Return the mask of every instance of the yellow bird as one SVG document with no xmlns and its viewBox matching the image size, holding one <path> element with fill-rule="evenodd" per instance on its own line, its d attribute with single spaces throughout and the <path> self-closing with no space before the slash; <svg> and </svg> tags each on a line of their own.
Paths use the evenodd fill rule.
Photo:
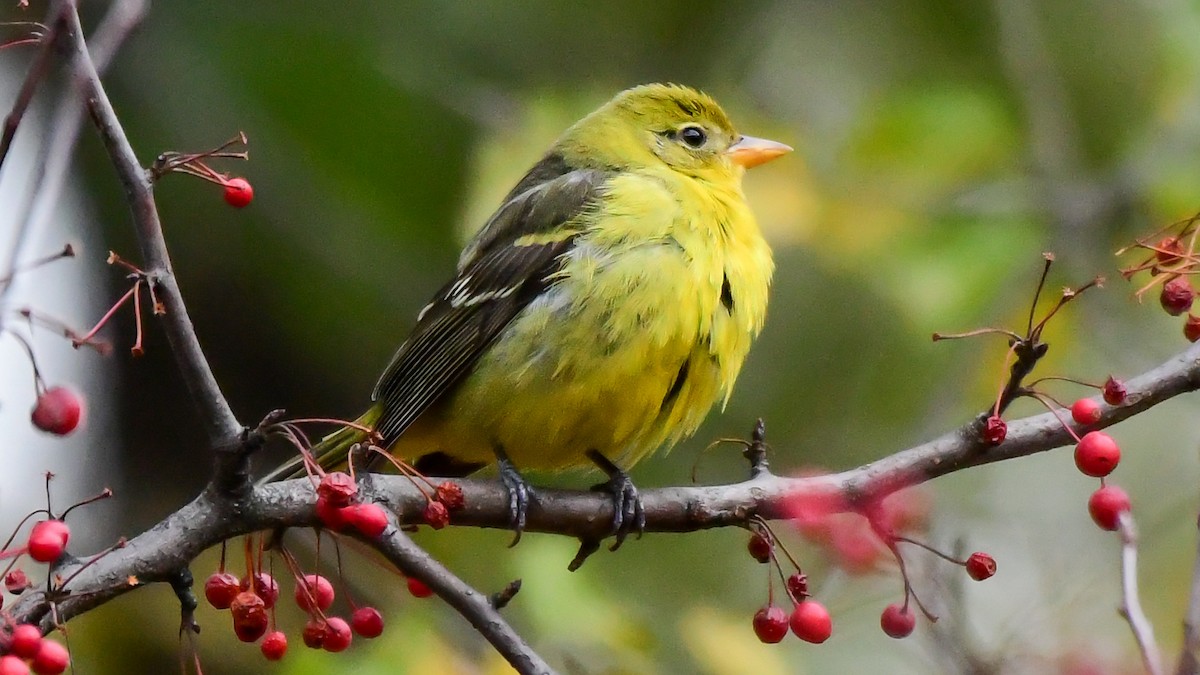
<svg viewBox="0 0 1200 675">
<path fill-rule="evenodd" d="M 613 531 L 619 543 L 629 531 L 642 531 L 645 520 L 637 490 L 623 470 L 658 448 L 668 448 L 696 430 L 716 401 L 727 401 L 752 341 L 764 324 L 773 259 L 740 187 L 744 170 L 791 151 L 787 145 L 739 134 L 718 104 L 705 94 L 684 86 L 653 84 L 627 89 L 568 129 L 543 158 L 528 171 L 461 254 L 456 274 L 419 313 L 415 327 L 377 383 L 369 410 L 358 420 L 382 437 L 380 445 L 430 475 L 464 475 L 496 461 L 509 497 L 511 524 L 519 536 L 532 492 L 516 468 L 557 470 L 593 462 L 610 477 L 602 486 L 614 499 Z M 344 464 L 348 447 L 366 436 L 348 427 L 324 439 L 312 451 L 323 467 Z M 295 462 L 271 476 L 294 474 Z"/>
</svg>

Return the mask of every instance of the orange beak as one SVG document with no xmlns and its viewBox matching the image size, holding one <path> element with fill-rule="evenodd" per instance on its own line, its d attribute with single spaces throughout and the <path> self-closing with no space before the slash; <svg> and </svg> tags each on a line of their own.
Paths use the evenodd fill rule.
<svg viewBox="0 0 1200 675">
<path fill-rule="evenodd" d="M 748 169 L 770 161 L 792 151 L 791 147 L 785 144 L 765 139 L 748 136 L 741 136 L 739 140 L 729 147 L 727 152 L 734 163 Z"/>
</svg>

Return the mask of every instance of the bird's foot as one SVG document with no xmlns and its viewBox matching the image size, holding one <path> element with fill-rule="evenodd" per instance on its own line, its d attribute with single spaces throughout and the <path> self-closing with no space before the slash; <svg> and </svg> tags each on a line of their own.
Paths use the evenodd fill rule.
<svg viewBox="0 0 1200 675">
<path fill-rule="evenodd" d="M 609 476 L 609 480 L 591 487 L 593 491 L 608 493 L 612 498 L 614 513 L 611 527 L 615 540 L 609 550 L 614 551 L 621 546 L 629 533 L 634 532 L 640 538 L 645 529 L 646 517 L 639 491 L 625 472 L 596 450 L 589 450 L 586 455 L 602 470 Z"/>
<path fill-rule="evenodd" d="M 509 547 L 516 546 L 519 542 L 526 525 L 528 508 L 530 503 L 537 500 L 537 496 L 533 489 L 515 467 L 504 451 L 496 448 L 497 462 L 500 479 L 508 495 L 509 523 L 510 527 L 514 532 L 514 537 Z"/>
</svg>

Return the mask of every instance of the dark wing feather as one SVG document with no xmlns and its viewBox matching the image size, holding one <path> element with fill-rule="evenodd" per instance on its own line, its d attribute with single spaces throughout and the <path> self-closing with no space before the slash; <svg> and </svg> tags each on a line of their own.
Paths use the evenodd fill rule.
<svg viewBox="0 0 1200 675">
<path fill-rule="evenodd" d="M 393 444 L 420 415 L 468 374 L 482 353 L 523 308 L 549 286 L 560 265 L 560 256 L 571 248 L 577 231 L 570 223 L 587 209 L 609 174 L 594 170 L 558 171 L 561 160 L 552 155 L 542 162 L 553 161 L 553 165 L 535 167 L 512 194 L 465 250 L 456 277 L 443 287 L 421 313 L 409 339 L 400 347 L 374 389 L 373 399 L 383 403 L 383 413 L 375 429 L 383 436 L 384 448 Z"/>
</svg>

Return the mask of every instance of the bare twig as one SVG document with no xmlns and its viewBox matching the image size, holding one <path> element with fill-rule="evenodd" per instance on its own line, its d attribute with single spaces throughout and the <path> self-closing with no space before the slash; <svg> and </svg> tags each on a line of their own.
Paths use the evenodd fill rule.
<svg viewBox="0 0 1200 675">
<path fill-rule="evenodd" d="M 162 322 L 183 377 L 198 408 L 212 445 L 218 448 L 237 447 L 242 429 L 223 395 L 200 346 L 173 272 L 148 174 L 141 166 L 101 82 L 85 42 L 74 0 L 68 0 L 67 24 L 73 40 L 74 53 L 85 80 L 88 108 L 127 194 L 146 271 L 166 311 Z"/>
<path fill-rule="evenodd" d="M 45 22 L 47 29 L 41 40 L 40 48 L 17 94 L 13 107 L 4 122 L 3 129 L 0 133 L 0 168 L 2 168 L 22 119 L 30 104 L 37 88 L 46 77 L 58 38 L 62 31 L 69 8 L 66 2 L 59 0 L 51 5 Z"/>
<path fill-rule="evenodd" d="M 1163 675 L 1164 671 L 1160 652 L 1154 637 L 1152 625 L 1142 610 L 1138 595 L 1137 564 L 1137 530 L 1132 514 L 1127 510 L 1118 515 L 1118 532 L 1121 540 L 1122 598 L 1119 613 L 1128 621 L 1142 657 L 1144 666 L 1150 675 Z"/>
<path fill-rule="evenodd" d="M 1192 582 L 1187 611 L 1184 620 L 1184 642 L 1176 670 L 1176 675 L 1200 675 L 1200 538 L 1198 538 L 1196 558 L 1193 569 Z M 1200 528 L 1200 520 L 1197 521 L 1198 528 Z"/>
<path fill-rule="evenodd" d="M 391 527 L 374 545 L 391 562 L 406 575 L 415 577 L 423 582 L 456 610 L 521 674 L 549 675 L 555 671 L 510 627 L 488 596 L 473 589 L 428 554 L 397 527 Z M 400 524 L 389 516 L 393 526 Z"/>
<path fill-rule="evenodd" d="M 74 76 L 62 94 L 47 128 L 46 137 L 33 170 L 33 183 L 22 204 L 5 269 L 14 270 L 30 233 L 42 230 L 60 204 L 60 195 L 69 171 L 84 117 L 84 105 L 80 94 L 83 81 L 78 75 L 79 63 L 73 63 Z M 132 29 L 139 23 L 145 12 L 145 0 L 122 0 L 113 4 L 99 26 L 91 45 L 91 53 L 97 72 L 103 74 L 119 47 Z M 0 278 L 0 307 L 11 287 L 8 277 Z M 4 315 L 0 312 L 0 327 L 4 326 Z"/>
</svg>

